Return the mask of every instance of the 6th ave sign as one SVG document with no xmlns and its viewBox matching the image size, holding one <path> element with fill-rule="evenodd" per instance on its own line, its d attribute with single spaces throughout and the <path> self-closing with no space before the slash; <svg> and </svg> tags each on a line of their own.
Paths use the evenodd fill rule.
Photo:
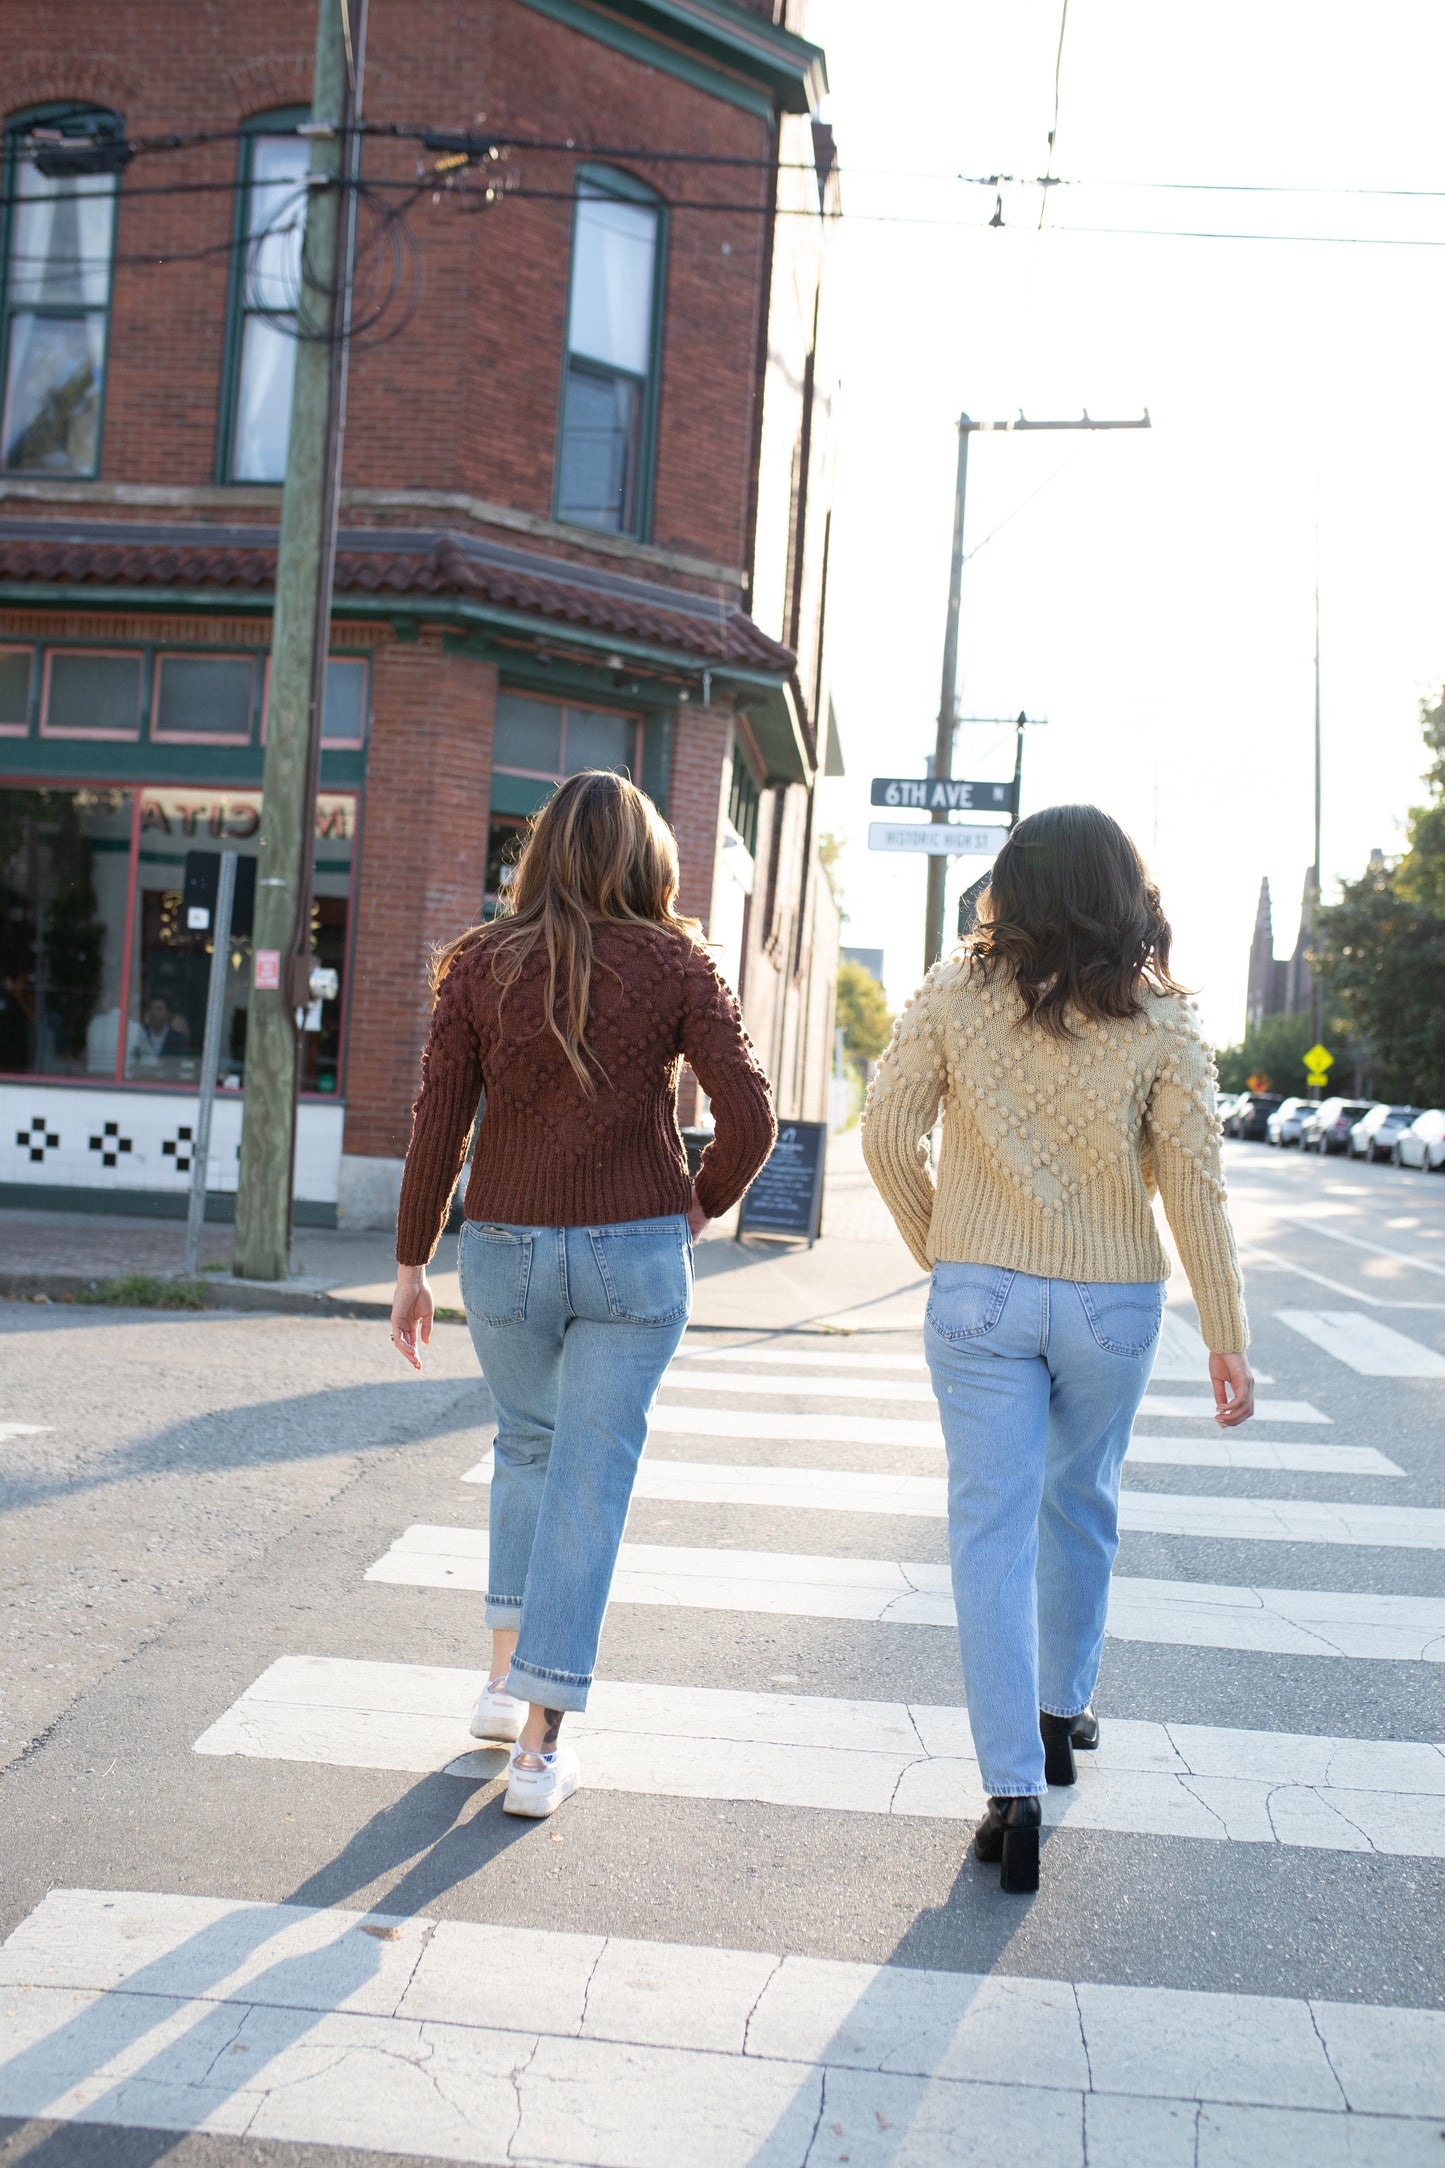
<svg viewBox="0 0 1445 2168">
<path fill-rule="evenodd" d="M 933 812 L 965 811 L 1015 814 L 1013 781 L 978 781 L 953 778 L 874 778 L 871 785 L 871 803 L 876 806 Z"/>
</svg>

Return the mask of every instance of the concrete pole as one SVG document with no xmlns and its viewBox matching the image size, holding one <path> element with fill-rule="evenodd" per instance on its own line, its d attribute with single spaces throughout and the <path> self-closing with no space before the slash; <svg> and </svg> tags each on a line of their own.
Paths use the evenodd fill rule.
<svg viewBox="0 0 1445 2168">
<path fill-rule="evenodd" d="M 951 773 L 956 724 L 959 627 L 968 448 L 971 425 L 967 415 L 960 416 L 948 607 L 945 632 L 940 701 L 933 768 L 934 778 L 947 778 Z M 929 856 L 927 870 L 925 945 L 924 971 L 931 969 L 942 953 L 948 858 L 940 854 Z M 936 823 L 948 819 L 945 810 L 935 810 L 930 817 Z"/>
<path fill-rule="evenodd" d="M 298 340 L 278 551 L 248 1023 L 234 1262 L 236 1275 L 265 1280 L 284 1279 L 288 1269 L 300 1044 L 297 1011 L 307 1002 L 315 801 L 329 628 L 345 400 L 346 343 L 354 246 L 355 190 L 337 185 L 358 170 L 360 140 L 345 127 L 360 116 L 366 0 L 319 0 L 311 125 L 312 139 L 299 311 L 304 336 Z"/>
</svg>

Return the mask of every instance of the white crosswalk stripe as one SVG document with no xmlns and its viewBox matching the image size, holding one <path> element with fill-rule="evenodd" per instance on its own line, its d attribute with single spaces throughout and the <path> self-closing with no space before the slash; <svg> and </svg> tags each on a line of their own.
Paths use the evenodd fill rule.
<svg viewBox="0 0 1445 2168">
<path fill-rule="evenodd" d="M 1373 1377 L 1445 1378 L 1445 1355 L 1360 1312 L 1284 1309 L 1275 1313 L 1279 1320 L 1358 1373 Z"/>
<path fill-rule="evenodd" d="M 927 1970 L 541 1929 L 181 1895 L 58 1889 L 51 1892 L 0 1949 L 0 1982 L 15 1988 L 11 2061 L 0 2077 L 0 2114 L 242 2134 L 255 2141 L 326 2143 L 480 2163 L 506 2159 L 664 2168 L 819 2168 L 814 2138 L 826 2114 L 861 2167 L 1015 2159 L 1022 2133 L 1047 2168 L 1082 2168 L 1089 2158 L 1173 2163 L 1185 2156 L 1157 2139 L 1182 2123 L 1191 2163 L 1298 2159 L 1413 2164 L 1428 2158 L 1445 2105 L 1445 2014 L 1435 2010 Z"/>
<path fill-rule="evenodd" d="M 660 1401 L 652 1408 L 651 1434 L 764 1440 L 781 1444 L 798 1440 L 873 1445 L 903 1445 L 937 1452 L 943 1449 L 943 1434 L 936 1417 L 926 1420 L 884 1416 L 760 1410 L 753 1408 L 701 1406 Z M 1183 1401 L 1146 1394 L 1138 1411 L 1145 1420 L 1214 1419 L 1214 1401 Z M 1304 1402 L 1257 1403 L 1256 1419 L 1262 1422 L 1324 1424 L 1330 1419 Z"/>
<path fill-rule="evenodd" d="M 1271 1652 L 1445 1662 L 1445 1600 L 1312 1591 L 1287 1591 L 1150 1580 L 1116 1574 L 1111 1585 L 1109 1632 L 1112 1638 Z M 949 1569 L 945 1564 L 624 1543 L 620 1553 L 611 1601 L 953 1628 L 955 1622 Z M 367 1571 L 368 1580 L 484 1593 L 487 1583 L 486 1530 L 413 1525 Z"/>
<path fill-rule="evenodd" d="M 585 1715 L 568 1720 L 572 1737 L 584 1749 L 591 1788 L 670 1797 L 720 1799 L 875 1814 L 967 1820 L 985 1804 L 964 1709 L 602 1681 L 593 1688 Z M 1100 1748 L 1070 1792 L 1051 1791 L 1044 1803 L 1045 1824 L 1210 1840 L 1445 1858 L 1445 1747 L 1426 1742 L 1329 1739 L 1212 1727 L 1111 1720 Z M 431 1666 L 298 1656 L 280 1658 L 195 1742 L 198 1753 L 495 1778 L 506 1764 L 502 1749 L 466 1749 L 466 1717 L 486 1674 Z"/>
<path fill-rule="evenodd" d="M 1270 1499 L 1212 1498 L 1125 1490 L 1120 1497 L 1120 1525 L 1123 1530 L 1255 1540 L 1349 1544 L 1432 1550 L 1445 1548 L 1445 1510 Z M 641 1465 L 634 1493 L 637 1498 L 946 1518 L 947 1478 L 807 1468 L 680 1462 L 649 1455 Z M 462 1480 L 482 1484 L 491 1480 L 491 1456 L 468 1470 Z"/>
</svg>

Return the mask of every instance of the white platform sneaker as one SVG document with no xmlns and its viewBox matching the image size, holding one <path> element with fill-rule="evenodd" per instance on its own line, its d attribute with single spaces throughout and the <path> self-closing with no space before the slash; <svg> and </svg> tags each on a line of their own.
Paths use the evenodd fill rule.
<svg viewBox="0 0 1445 2168">
<path fill-rule="evenodd" d="M 527 1704 L 506 1691 L 504 1680 L 489 1680 L 475 1705 L 469 1723 L 469 1731 L 473 1737 L 487 1741 L 513 1742 L 519 1737 L 526 1718 Z"/>
<path fill-rule="evenodd" d="M 544 1755 L 520 1755 L 520 1750 L 514 1750 L 509 1769 L 509 1780 L 503 1806 L 506 1813 L 536 1818 L 547 1817 L 576 1790 L 580 1781 L 580 1764 L 575 1751 L 566 1744 L 559 1744 L 555 1750 Z"/>
</svg>

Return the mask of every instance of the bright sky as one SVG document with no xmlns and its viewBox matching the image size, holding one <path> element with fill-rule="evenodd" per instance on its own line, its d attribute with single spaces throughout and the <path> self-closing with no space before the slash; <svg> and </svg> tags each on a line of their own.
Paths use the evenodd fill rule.
<svg viewBox="0 0 1445 2168">
<path fill-rule="evenodd" d="M 1418 699 L 1445 676 L 1445 396 L 1445 195 L 1433 202 L 1324 195 L 1205 194 L 1094 184 L 1175 181 L 1442 190 L 1437 101 L 1445 70 L 1445 12 L 1436 1 L 1228 0 L 1185 10 L 1150 0 L 1071 0 L 1064 48 L 1055 172 L 1091 185 L 1050 190 L 1041 234 L 1037 188 L 1004 188 L 1005 230 L 986 230 L 994 196 L 936 176 L 1045 171 L 1061 0 L 922 0 L 881 12 L 873 0 L 813 0 L 807 29 L 827 50 L 847 216 L 830 273 L 832 364 L 842 384 L 828 639 L 848 777 L 824 785 L 822 824 L 849 839 L 842 866 L 847 943 L 881 948 L 895 1006 L 922 976 L 923 860 L 867 852 L 870 777 L 922 773 L 937 719 L 958 416 L 1152 415 L 1151 433 L 972 439 L 965 547 L 1009 522 L 964 569 L 959 712 L 1048 717 L 1026 745 L 1024 807 L 1093 798 L 1129 827 L 1159 877 L 1176 933 L 1175 961 L 1221 1043 L 1238 1038 L 1259 878 L 1271 877 L 1278 948 L 1292 948 L 1310 843 L 1315 519 L 1319 507 L 1323 634 L 1325 886 L 1363 867 L 1372 846 L 1399 849 L 1404 811 L 1422 795 Z M 1087 225 L 1432 238 L 1439 248 L 1119 237 L 1065 230 Z M 988 777 L 1011 772 L 1012 734 L 962 728 L 954 774 Z M 975 877 L 983 863 L 955 859 L 948 899 Z"/>
</svg>

